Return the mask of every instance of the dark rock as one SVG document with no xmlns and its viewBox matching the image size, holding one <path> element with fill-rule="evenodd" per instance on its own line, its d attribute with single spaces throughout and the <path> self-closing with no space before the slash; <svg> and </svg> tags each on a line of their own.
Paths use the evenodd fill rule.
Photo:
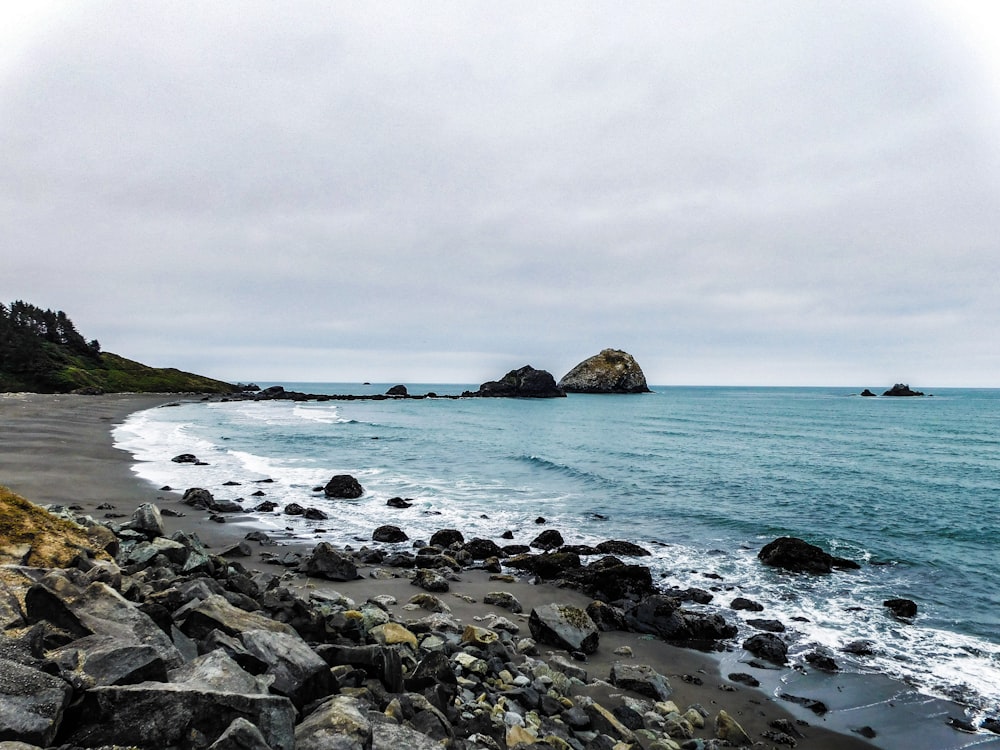
<svg viewBox="0 0 1000 750">
<path fill-rule="evenodd" d="M 622 689 L 630 690 L 658 701 L 666 701 L 672 694 L 672 689 L 666 678 L 647 665 L 616 662 L 611 667 L 609 680 L 611 684 Z"/>
<path fill-rule="evenodd" d="M 286 696 L 299 708 L 313 700 L 324 698 L 338 688 L 325 660 L 321 658 L 296 634 L 263 630 L 251 630 L 241 634 L 240 639 L 248 652 L 267 665 L 266 674 L 274 679 L 270 687 L 271 692 Z"/>
<path fill-rule="evenodd" d="M 742 597 L 736 597 L 729 605 L 731 609 L 741 611 L 749 611 L 758 612 L 763 611 L 764 607 L 758 602 Z"/>
<path fill-rule="evenodd" d="M 175 463 L 188 464 L 194 464 L 198 463 L 198 458 L 192 454 L 186 453 L 175 456 L 170 460 Z"/>
<path fill-rule="evenodd" d="M 214 498 L 211 492 L 203 488 L 196 487 L 187 489 L 182 496 L 182 503 L 196 508 L 210 510 L 214 505 Z"/>
<path fill-rule="evenodd" d="M 760 682 L 753 676 L 746 673 L 730 673 L 727 678 L 731 681 L 746 685 L 752 687 L 760 687 Z"/>
<path fill-rule="evenodd" d="M 535 524 L 539 524 L 539 525 L 547 523 L 547 521 L 544 517 L 538 516 L 534 521 Z"/>
<path fill-rule="evenodd" d="M 801 705 L 808 709 L 819 716 L 825 715 L 828 711 L 828 707 L 822 701 L 783 693 L 779 697 L 783 700 Z"/>
<path fill-rule="evenodd" d="M 770 619 L 747 619 L 746 624 L 759 630 L 775 633 L 786 632 L 786 627 L 781 621 Z"/>
<path fill-rule="evenodd" d="M 349 581 L 359 578 L 356 565 L 352 559 L 337 550 L 327 542 L 320 542 L 312 551 L 299 565 L 299 571 L 309 576 L 338 581 Z"/>
<path fill-rule="evenodd" d="M 514 535 L 513 531 L 508 529 L 501 534 L 501 538 L 505 540 L 514 540 Z"/>
<path fill-rule="evenodd" d="M 862 391 L 860 395 L 864 397 L 875 397 L 876 395 L 875 393 L 870 390 L 866 388 Z"/>
<path fill-rule="evenodd" d="M 529 545 L 530 547 L 547 551 L 561 547 L 564 542 L 563 538 L 559 531 L 555 529 L 549 529 L 542 532 L 531 541 Z"/>
<path fill-rule="evenodd" d="M 592 556 L 601 554 L 599 550 L 595 547 L 583 544 L 571 545 L 564 545 L 558 548 L 559 552 L 576 554 L 580 556 Z"/>
<path fill-rule="evenodd" d="M 53 744 L 72 694 L 72 687 L 64 680 L 20 663 L 0 658 L 0 740 L 15 740 L 45 747 Z"/>
<path fill-rule="evenodd" d="M 473 560 L 485 560 L 492 557 L 505 557 L 506 553 L 496 543 L 491 540 L 482 538 L 474 538 L 463 545 L 463 549 L 470 555 Z"/>
<path fill-rule="evenodd" d="M 464 542 L 464 537 L 461 531 L 454 529 L 440 529 L 433 534 L 430 540 L 430 545 L 436 547 L 446 549 L 456 542 L 460 544 Z"/>
<path fill-rule="evenodd" d="M 524 398 L 542 398 L 565 397 L 565 391 L 556 385 L 555 379 L 548 371 L 540 370 L 527 365 L 516 370 L 511 370 L 499 381 L 490 381 L 482 384 L 477 392 L 466 391 L 462 395 L 466 397 L 501 397 Z"/>
<path fill-rule="evenodd" d="M 242 717 L 237 717 L 217 740 L 209 746 L 207 750 L 271 750 L 264 736 L 258 728 Z"/>
<path fill-rule="evenodd" d="M 633 357 L 624 351 L 612 349 L 604 349 L 600 353 L 581 362 L 569 371 L 559 382 L 559 387 L 570 393 L 590 393 L 609 394 L 642 393 L 650 392 L 643 372 Z"/>
<path fill-rule="evenodd" d="M 781 537 L 764 546 L 757 556 L 766 565 L 778 567 L 795 572 L 816 573 L 830 573 L 833 568 L 846 569 L 859 569 L 860 565 L 852 560 L 834 557 L 816 546 L 795 537 Z"/>
<path fill-rule="evenodd" d="M 882 604 L 897 618 L 907 620 L 911 619 L 917 615 L 917 605 L 913 600 L 902 598 L 893 599 L 885 600 Z"/>
<path fill-rule="evenodd" d="M 868 739 L 873 739 L 877 736 L 877 732 L 871 727 L 866 725 L 859 728 L 854 729 L 850 730 Z"/>
<path fill-rule="evenodd" d="M 409 538 L 399 527 L 392 525 L 383 525 L 374 530 L 371 540 L 386 543 L 398 543 L 407 541 Z"/>
<path fill-rule="evenodd" d="M 326 496 L 335 498 L 346 499 L 355 499 L 361 497 L 364 492 L 363 488 L 356 478 L 350 475 L 334 475 L 325 486 L 323 491 Z"/>
<path fill-rule="evenodd" d="M 308 520 L 328 520 L 329 516 L 321 510 L 314 507 L 307 507 L 303 513 L 303 517 Z"/>
<path fill-rule="evenodd" d="M 251 531 L 246 534 L 244 538 L 248 541 L 254 541 L 264 545 L 275 545 L 274 541 L 269 535 L 262 531 Z"/>
<path fill-rule="evenodd" d="M 600 543 L 596 547 L 600 553 L 613 555 L 630 556 L 636 557 L 643 556 L 651 556 L 651 552 L 634 543 L 622 540 L 608 540 Z"/>
<path fill-rule="evenodd" d="M 577 569 L 581 566 L 579 556 L 571 553 L 556 552 L 537 555 L 525 554 L 509 557 L 503 561 L 503 565 L 509 567 L 534 573 L 544 579 L 556 578 L 566 574 L 570 570 Z"/>
<path fill-rule="evenodd" d="M 609 602 L 624 600 L 638 601 L 656 593 L 651 572 L 647 566 L 621 564 L 617 558 L 605 557 L 578 571 L 570 571 L 567 575 L 580 590 L 598 600 Z"/>
<path fill-rule="evenodd" d="M 420 569 L 410 583 L 430 592 L 443 592 L 448 591 L 450 587 L 446 578 L 433 570 L 427 569 Z"/>
<path fill-rule="evenodd" d="M 765 632 L 751 636 L 743 642 L 743 648 L 758 657 L 777 665 L 783 665 L 787 663 L 787 645 L 781 638 L 774 634 Z"/>
<path fill-rule="evenodd" d="M 913 390 L 906 384 L 895 384 L 893 387 L 883 393 L 882 396 L 899 397 L 905 397 L 924 396 L 925 394 L 919 391 Z"/>
<path fill-rule="evenodd" d="M 632 731 L 644 728 L 644 723 L 643 716 L 637 711 L 625 705 L 620 705 L 612 709 L 613 716 L 623 725 L 627 728 Z"/>
<path fill-rule="evenodd" d="M 405 385 L 399 384 L 391 387 L 386 391 L 386 395 L 393 396 L 404 396 L 408 395 L 408 391 Z"/>
<path fill-rule="evenodd" d="M 283 511 L 284 515 L 298 516 L 302 516 L 305 512 L 305 508 L 297 503 L 293 502 L 286 505 Z"/>
<path fill-rule="evenodd" d="M 72 746 L 91 747 L 111 745 L 156 748 L 197 746 L 192 737 L 204 737 L 206 745 L 219 738 L 237 718 L 244 718 L 257 727 L 268 747 L 274 750 L 293 750 L 295 708 L 288 699 L 280 696 L 232 693 L 189 688 L 181 684 L 161 683 L 143 683 L 142 685 L 97 687 L 84 693 L 82 702 L 67 717 L 68 732 L 63 739 Z"/>
<path fill-rule="evenodd" d="M 587 606 L 586 611 L 601 631 L 624 631 L 628 629 L 624 611 L 619 608 L 605 602 L 599 601 L 594 601 Z"/>
<path fill-rule="evenodd" d="M 393 508 L 404 509 L 411 507 L 413 503 L 410 499 L 406 499 L 399 497 L 394 497 L 387 500 L 386 505 Z"/>
<path fill-rule="evenodd" d="M 860 639 L 847 643 L 842 649 L 843 652 L 861 656 L 869 656 L 875 654 L 875 644 L 871 640 Z"/>
<path fill-rule="evenodd" d="M 626 620 L 631 630 L 657 635 L 665 640 L 685 644 L 710 643 L 715 641 L 734 637 L 737 633 L 737 628 L 727 622 L 721 615 L 693 613 L 682 610 L 676 600 L 670 597 L 656 594 L 644 598 L 626 611 Z"/>
<path fill-rule="evenodd" d="M 572 651 L 580 651 L 586 654 L 595 653 L 599 644 L 599 630 L 584 610 L 569 605 L 547 604 L 533 609 L 529 618 L 529 628 L 535 640 Z"/>
<path fill-rule="evenodd" d="M 839 671 L 839 667 L 833 658 L 828 654 L 819 650 L 815 650 L 805 655 L 804 660 L 818 670 L 829 672 L 835 672 Z"/>
<path fill-rule="evenodd" d="M 271 501 L 263 501 L 254 507 L 255 512 L 269 513 L 274 511 L 278 506 L 277 502 Z"/>
</svg>

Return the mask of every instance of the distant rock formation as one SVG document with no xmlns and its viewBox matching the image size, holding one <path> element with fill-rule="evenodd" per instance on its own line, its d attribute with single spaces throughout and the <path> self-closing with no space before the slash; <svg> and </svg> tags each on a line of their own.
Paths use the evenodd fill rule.
<svg viewBox="0 0 1000 750">
<path fill-rule="evenodd" d="M 913 390 L 906 384 L 895 384 L 892 388 L 886 391 L 881 395 L 885 396 L 900 397 L 925 396 L 923 392 Z"/>
<path fill-rule="evenodd" d="M 527 365 L 519 369 L 510 371 L 499 381 L 489 381 L 481 385 L 478 391 L 467 391 L 461 394 L 465 397 L 500 397 L 523 398 L 543 398 L 566 397 L 565 391 L 557 385 L 553 376 L 545 370 L 539 370 Z"/>
<path fill-rule="evenodd" d="M 860 395 L 864 397 L 874 397 L 877 395 L 869 389 L 867 389 L 867 388 L 862 391 Z"/>
<path fill-rule="evenodd" d="M 585 360 L 577 365 L 559 381 L 558 386 L 568 392 L 579 393 L 621 394 L 628 393 L 646 393 L 650 391 L 641 368 L 632 356 L 625 351 L 613 349 L 605 349 L 599 353 Z"/>
</svg>

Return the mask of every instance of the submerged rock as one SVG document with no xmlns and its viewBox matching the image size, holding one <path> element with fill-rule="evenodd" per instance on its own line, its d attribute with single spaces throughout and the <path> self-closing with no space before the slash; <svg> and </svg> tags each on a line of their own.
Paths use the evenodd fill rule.
<svg viewBox="0 0 1000 750">
<path fill-rule="evenodd" d="M 644 375 L 639 365 L 631 355 L 624 351 L 609 348 L 581 362 L 569 371 L 559 382 L 558 386 L 567 392 L 576 393 L 617 394 L 650 392 Z"/>
</svg>

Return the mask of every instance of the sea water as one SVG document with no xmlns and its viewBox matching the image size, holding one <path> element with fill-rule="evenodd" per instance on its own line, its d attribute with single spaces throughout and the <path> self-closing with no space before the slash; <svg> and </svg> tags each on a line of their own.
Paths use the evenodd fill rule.
<svg viewBox="0 0 1000 750">
<path fill-rule="evenodd" d="M 257 490 L 278 504 L 278 512 L 257 516 L 258 527 L 358 547 L 379 524 L 397 524 L 415 541 L 449 526 L 502 543 L 528 544 L 543 528 L 559 528 L 568 544 L 627 538 L 655 553 L 643 559 L 663 586 L 711 588 L 720 606 L 741 595 L 764 604 L 763 613 L 726 612 L 744 636 L 754 631 L 742 621 L 760 616 L 786 622 L 793 657 L 820 646 L 837 652 L 851 640 L 872 640 L 876 654 L 849 667 L 899 678 L 925 693 L 955 700 L 996 715 L 1000 691 L 1000 390 L 939 390 L 924 398 L 859 397 L 859 389 L 654 387 L 651 394 L 622 396 L 571 395 L 563 400 L 459 399 L 187 403 L 135 413 L 114 431 L 118 446 L 134 453 L 140 478 L 180 490 L 197 485 L 253 509 Z M 797 536 L 862 564 L 861 570 L 814 576 L 792 575 L 761 565 L 755 557 L 761 546 L 782 535 Z M 358 477 L 366 492 L 359 500 L 329 500 L 315 489 L 343 472 Z M 316 393 L 382 394 L 388 385 L 284 384 L 287 388 Z M 912 623 L 898 622 L 881 602 L 898 596 L 916 600 L 920 611 Z M 279 513 L 289 501 L 322 509 L 330 519 L 309 521 Z M 470 386 L 410 386 L 411 393 L 457 394 Z M 172 463 L 171 457 L 194 452 L 207 466 Z M 388 508 L 387 498 L 412 498 L 411 509 Z M 499 538 L 510 529 L 513 543 Z"/>
</svg>

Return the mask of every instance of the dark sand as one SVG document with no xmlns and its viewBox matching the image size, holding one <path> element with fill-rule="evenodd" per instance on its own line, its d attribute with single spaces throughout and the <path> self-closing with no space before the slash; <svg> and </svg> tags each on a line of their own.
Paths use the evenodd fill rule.
<svg viewBox="0 0 1000 750">
<path fill-rule="evenodd" d="M 673 701 L 683 710 L 696 702 L 711 711 L 710 723 L 719 709 L 726 709 L 756 741 L 776 718 L 803 721 L 798 748 L 857 750 L 874 746 L 850 730 L 871 724 L 878 732 L 873 744 L 888 748 L 958 748 L 973 743 L 978 749 L 1000 747 L 990 735 L 962 735 L 945 726 L 941 716 L 932 722 L 925 703 L 916 704 L 893 720 L 885 699 L 886 686 L 856 675 L 806 676 L 816 684 L 793 692 L 823 699 L 833 709 L 823 718 L 774 698 L 780 680 L 797 679 L 787 671 L 767 674 L 736 661 L 742 654 L 708 655 L 631 633 L 602 633 L 600 649 L 584 665 L 590 678 L 607 679 L 611 663 L 620 658 L 612 653 L 618 646 L 631 646 L 635 663 L 647 663 L 669 678 L 674 690 Z M 105 513 L 95 508 L 106 501 L 114 505 L 116 513 L 128 514 L 145 501 L 189 513 L 182 518 L 164 517 L 168 533 L 178 529 L 195 532 L 218 553 L 242 539 L 249 527 L 243 523 L 211 523 L 205 514 L 180 505 L 178 495 L 163 493 L 132 473 L 133 457 L 113 447 L 110 430 L 133 412 L 184 399 L 170 396 L 132 395 L 83 396 L 22 394 L 0 394 L 0 484 L 37 503 L 78 504 L 97 519 Z M 466 571 L 448 593 L 439 595 L 452 609 L 452 616 L 466 624 L 475 624 L 492 612 L 518 623 L 523 635 L 529 635 L 526 616 L 534 605 L 555 602 L 586 606 L 590 601 L 578 592 L 519 581 L 513 584 L 490 581 L 483 571 Z M 363 579 L 343 584 L 297 577 L 293 585 L 325 591 L 335 590 L 360 603 L 378 594 L 392 594 L 399 603 L 390 609 L 403 621 L 421 617 L 429 613 L 402 609 L 412 595 L 421 592 L 404 577 L 387 580 Z M 486 592 L 508 590 L 523 604 L 524 614 L 518 615 L 480 603 Z M 732 684 L 719 673 L 740 672 L 754 673 L 769 690 Z M 256 558 L 239 558 L 244 565 L 274 572 L 282 571 Z M 605 695 L 616 692 L 612 687 L 597 687 Z M 261 551 L 274 552 L 276 547 L 263 547 Z M 372 569 L 362 568 L 365 577 Z"/>
</svg>

